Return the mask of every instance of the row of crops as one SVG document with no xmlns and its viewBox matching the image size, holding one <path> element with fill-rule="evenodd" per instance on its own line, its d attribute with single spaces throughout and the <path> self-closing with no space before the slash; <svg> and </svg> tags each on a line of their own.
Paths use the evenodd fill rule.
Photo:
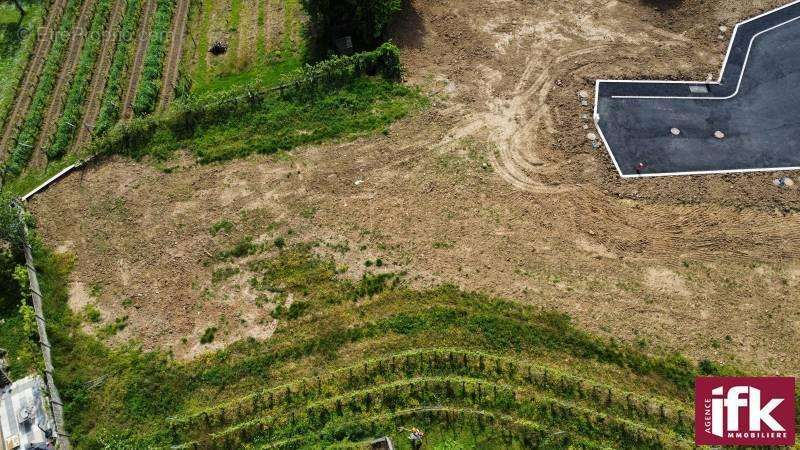
<svg viewBox="0 0 800 450">
<path fill-rule="evenodd" d="M 175 4 L 171 1 L 160 0 L 158 4 L 152 27 L 151 37 L 142 70 L 142 76 L 139 82 L 136 96 L 132 106 L 136 115 L 141 116 L 153 112 L 160 93 L 165 60 Z"/>
<path fill-rule="evenodd" d="M 693 424 L 691 411 L 666 399 L 627 392 L 533 362 L 460 349 L 424 349 L 386 356 L 309 379 L 260 391 L 235 401 L 172 420 L 169 425 L 175 443 L 190 437 L 198 438 L 181 444 L 182 448 L 236 448 L 246 443 L 295 447 L 301 444 L 365 439 L 392 428 L 396 418 L 410 412 L 434 411 L 453 420 L 464 414 L 489 422 L 500 419 L 514 425 L 511 440 L 525 446 L 543 442 L 559 431 L 558 443 L 578 444 L 582 447 L 668 448 L 689 447 Z"/>
<path fill-rule="evenodd" d="M 27 167 L 34 150 L 34 146 L 37 139 L 54 89 L 56 85 L 58 73 L 65 56 L 72 30 L 79 13 L 81 2 L 77 0 L 68 0 L 65 12 L 41 74 L 28 111 L 22 126 L 16 138 L 16 144 L 10 154 L 7 163 L 7 170 L 14 174 L 18 174 Z"/>
<path fill-rule="evenodd" d="M 142 71 L 142 77 L 136 89 L 135 111 L 141 115 L 152 112 L 160 91 L 162 73 L 170 37 L 171 26 L 175 4 L 169 0 L 157 0 L 157 13 L 145 28 L 138 28 L 145 0 L 123 0 L 123 17 L 113 25 L 110 20 L 112 10 L 118 0 L 67 0 L 63 15 L 54 25 L 54 41 L 47 54 L 43 68 L 34 86 L 18 86 L 17 90 L 28 89 L 32 100 L 23 115 L 24 120 L 18 130 L 14 131 L 5 160 L 5 171 L 15 175 L 22 173 L 30 164 L 36 152 L 46 152 L 47 162 L 53 162 L 73 151 L 76 137 L 81 126 L 90 128 L 94 137 L 103 134 L 119 120 L 126 80 L 136 68 L 131 67 L 135 51 L 140 42 L 147 47 L 147 56 Z M 94 124 L 84 123 L 87 102 L 102 50 L 111 52 L 111 64 L 104 92 L 99 95 L 99 113 Z M 76 24 L 83 7 L 89 18 L 87 29 L 83 30 Z M 70 56 L 76 61 L 74 68 L 65 66 Z M 143 31 L 148 38 L 137 38 L 138 31 Z M 110 35 L 114 45 L 103 45 Z M 63 105 L 63 108 L 50 108 L 51 104 Z M 48 117 L 48 111 L 57 117 Z M 47 137 L 42 133 L 48 129 Z"/>
<path fill-rule="evenodd" d="M 50 161 L 63 156 L 74 136 L 83 113 L 82 107 L 89 93 L 88 91 L 94 67 L 99 55 L 104 33 L 106 29 L 112 6 L 112 0 L 98 0 L 90 29 L 80 55 L 77 70 L 69 86 L 65 104 L 53 141 L 47 150 L 47 156 Z"/>
</svg>

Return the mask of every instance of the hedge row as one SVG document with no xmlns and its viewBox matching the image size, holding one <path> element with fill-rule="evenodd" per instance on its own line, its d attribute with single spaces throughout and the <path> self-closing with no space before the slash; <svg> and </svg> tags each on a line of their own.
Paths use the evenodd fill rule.
<svg viewBox="0 0 800 450">
<path fill-rule="evenodd" d="M 151 32 L 151 36 L 143 66 L 141 77 L 132 107 L 136 115 L 141 116 L 151 113 L 155 108 L 161 89 L 163 71 L 169 38 L 175 4 L 174 0 L 159 0 Z"/>
<path fill-rule="evenodd" d="M 337 88 L 353 79 L 365 75 L 372 75 L 379 74 L 387 79 L 398 80 L 402 78 L 403 71 L 400 59 L 400 51 L 394 44 L 385 43 L 373 51 L 358 53 L 351 56 L 335 56 L 314 65 L 307 65 L 286 76 L 286 84 L 291 85 L 294 89 L 290 92 L 294 95 L 312 94 L 320 90 L 328 90 Z"/>
<path fill-rule="evenodd" d="M 128 0 L 124 18 L 121 26 L 119 42 L 116 47 L 111 67 L 109 71 L 108 79 L 99 115 L 93 130 L 93 136 L 100 136 L 107 132 L 118 120 L 122 110 L 121 105 L 125 79 L 124 75 L 131 59 L 134 48 L 133 44 L 136 40 L 136 34 L 141 14 L 141 0 Z"/>
<path fill-rule="evenodd" d="M 68 0 L 62 21 L 41 73 L 37 87 L 27 115 L 16 141 L 17 143 L 13 150 L 7 163 L 7 170 L 14 174 L 19 174 L 27 165 L 33 152 L 35 143 L 40 131 L 43 120 L 57 81 L 57 77 L 69 43 L 69 39 L 77 18 L 81 0 Z"/>
<path fill-rule="evenodd" d="M 52 143 L 47 152 L 48 160 L 54 160 L 63 156 L 75 135 L 78 127 L 82 126 L 80 122 L 83 115 L 85 102 L 88 95 L 93 71 L 99 56 L 105 32 L 114 32 L 106 29 L 113 1 L 125 1 L 123 0 L 98 0 L 89 33 L 81 51 L 78 67 L 69 88 L 63 111 L 58 123 L 58 127 Z"/>
</svg>

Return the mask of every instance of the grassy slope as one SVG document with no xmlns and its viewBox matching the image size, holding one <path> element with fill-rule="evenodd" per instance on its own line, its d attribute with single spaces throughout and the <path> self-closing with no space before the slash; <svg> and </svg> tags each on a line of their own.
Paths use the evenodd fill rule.
<svg viewBox="0 0 800 450">
<path fill-rule="evenodd" d="M 191 135 L 187 135 L 176 126 L 171 126 L 169 117 L 162 121 L 149 139 L 126 152 L 133 156 L 151 155 L 159 159 L 168 159 L 174 150 L 182 148 L 189 149 L 204 163 L 224 160 L 256 153 L 269 154 L 303 145 L 334 139 L 347 139 L 367 133 L 383 130 L 391 123 L 415 109 L 425 105 L 427 101 L 414 89 L 377 78 L 363 78 L 337 91 L 317 95 L 312 99 L 283 98 L 279 96 L 269 96 L 257 110 L 249 110 L 242 114 L 236 111 L 224 111 L 198 125 Z"/>
</svg>

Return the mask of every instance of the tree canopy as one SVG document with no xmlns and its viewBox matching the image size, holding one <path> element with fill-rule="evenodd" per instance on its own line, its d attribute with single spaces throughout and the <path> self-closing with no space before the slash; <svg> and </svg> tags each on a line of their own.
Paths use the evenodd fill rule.
<svg viewBox="0 0 800 450">
<path fill-rule="evenodd" d="M 24 240 L 24 226 L 19 216 L 17 208 L 13 205 L 11 195 L 6 193 L 0 193 L 0 248 L 9 245 L 13 248 L 20 248 Z"/>
<path fill-rule="evenodd" d="M 311 20 L 311 31 L 317 53 L 323 56 L 331 49 L 335 48 L 335 41 L 340 38 L 351 37 L 355 51 L 371 50 L 382 43 L 385 31 L 395 14 L 402 10 L 403 0 L 302 0 L 303 5 Z"/>
<path fill-rule="evenodd" d="M 25 12 L 21 0 L 4 0 L 5 3 L 13 3 L 20 13 L 20 14 L 24 16 Z"/>
</svg>

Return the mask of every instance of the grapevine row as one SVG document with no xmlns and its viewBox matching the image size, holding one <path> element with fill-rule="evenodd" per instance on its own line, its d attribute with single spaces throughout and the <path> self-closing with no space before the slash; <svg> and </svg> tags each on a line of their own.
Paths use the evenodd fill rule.
<svg viewBox="0 0 800 450">
<path fill-rule="evenodd" d="M 80 0 L 68 0 L 63 18 L 45 63 L 32 101 L 25 120 L 16 140 L 17 143 L 10 156 L 7 167 L 11 173 L 18 174 L 26 167 L 34 151 L 34 145 L 44 118 L 45 113 L 57 82 L 57 78 L 69 41 L 70 34 L 76 21 L 80 5 Z"/>
<path fill-rule="evenodd" d="M 75 134 L 83 113 L 83 106 L 87 97 L 92 73 L 99 55 L 100 47 L 102 43 L 104 31 L 110 15 L 112 0 L 98 0 L 94 16 L 89 33 L 82 49 L 77 70 L 70 86 L 64 108 L 61 115 L 52 145 L 47 149 L 47 156 L 50 161 L 63 156 Z"/>
<path fill-rule="evenodd" d="M 432 374 L 454 374 L 531 385 L 565 398 L 576 399 L 588 399 L 617 414 L 633 414 L 638 418 L 671 423 L 684 428 L 691 425 L 691 415 L 684 410 L 666 406 L 663 401 L 645 397 L 563 373 L 555 369 L 499 356 L 457 349 L 427 349 L 403 353 L 365 362 L 361 365 L 337 370 L 320 377 L 298 381 L 290 384 L 264 390 L 219 406 L 182 418 L 173 418 L 171 424 L 185 429 L 199 426 L 211 416 L 214 423 L 229 423 L 235 418 L 226 416 L 226 411 L 254 414 L 259 410 L 253 408 L 259 404 L 255 399 L 268 396 L 278 402 L 300 396 L 307 399 L 339 394 L 343 389 L 358 389 L 393 377 Z"/>
<path fill-rule="evenodd" d="M 129 0 L 126 9 L 120 32 L 120 40 L 116 48 L 111 68 L 109 72 L 107 85 L 98 119 L 94 127 L 93 136 L 102 135 L 114 125 L 120 117 L 122 109 L 121 105 L 125 80 L 125 72 L 132 55 L 134 39 L 141 15 L 142 0 Z"/>
<path fill-rule="evenodd" d="M 141 116 L 153 112 L 161 90 L 162 74 L 164 67 L 164 60 L 167 53 L 167 44 L 172 24 L 172 17 L 175 7 L 174 1 L 169 0 L 159 0 L 151 32 L 151 36 L 146 55 L 141 77 L 133 105 L 134 114 Z"/>
<path fill-rule="evenodd" d="M 551 428 L 565 430 L 571 433 L 596 440 L 618 443 L 630 448 L 662 448 L 665 442 L 678 446 L 684 446 L 687 442 L 668 433 L 626 420 L 611 417 L 593 410 L 543 396 L 524 397 L 508 386 L 476 379 L 454 377 L 450 378 L 417 378 L 382 385 L 307 404 L 303 407 L 287 411 L 282 409 L 272 410 L 261 417 L 237 424 L 221 432 L 209 435 L 203 438 L 201 443 L 204 448 L 221 443 L 228 448 L 257 439 L 265 434 L 264 430 L 269 428 L 268 439 L 273 440 L 317 432 L 339 419 L 366 414 L 373 411 L 396 410 L 410 405 L 423 406 L 441 406 L 443 402 L 449 406 L 476 407 L 506 414 L 514 414 L 546 424 Z M 191 448 L 194 443 L 184 444 Z"/>
</svg>

